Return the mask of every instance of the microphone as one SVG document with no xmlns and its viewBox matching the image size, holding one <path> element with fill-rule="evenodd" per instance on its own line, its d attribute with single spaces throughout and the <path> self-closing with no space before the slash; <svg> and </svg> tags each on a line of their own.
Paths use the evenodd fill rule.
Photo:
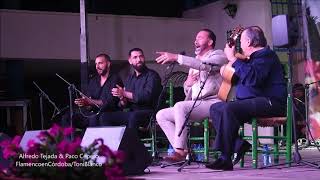
<svg viewBox="0 0 320 180">
<path fill-rule="evenodd" d="M 201 63 L 205 65 L 216 66 L 221 66 L 221 65 L 214 63 L 207 62 L 203 62 Z"/>
</svg>

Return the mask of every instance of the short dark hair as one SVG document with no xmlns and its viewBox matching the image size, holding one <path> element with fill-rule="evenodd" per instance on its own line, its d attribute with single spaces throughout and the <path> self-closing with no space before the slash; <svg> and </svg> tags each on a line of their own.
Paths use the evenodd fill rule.
<svg viewBox="0 0 320 180">
<path fill-rule="evenodd" d="M 143 50 L 140 48 L 134 48 L 130 50 L 129 51 L 128 56 L 130 57 L 132 52 L 134 51 L 138 51 L 142 53 L 143 54 L 144 54 Z"/>
<path fill-rule="evenodd" d="M 250 46 L 255 47 L 266 47 L 267 45 L 267 41 L 264 34 L 263 30 L 258 26 L 252 26 L 245 28 L 243 32 L 245 31 L 247 36 L 250 40 Z"/>
<path fill-rule="evenodd" d="M 100 53 L 102 54 L 98 54 L 96 57 L 96 58 L 101 57 L 105 58 L 108 62 L 111 62 L 111 60 L 110 56 L 104 53 Z"/>
<path fill-rule="evenodd" d="M 213 47 L 211 48 L 214 48 L 216 43 L 216 36 L 212 30 L 205 28 L 200 31 L 204 31 L 207 32 L 209 37 L 213 42 L 211 46 Z"/>
</svg>

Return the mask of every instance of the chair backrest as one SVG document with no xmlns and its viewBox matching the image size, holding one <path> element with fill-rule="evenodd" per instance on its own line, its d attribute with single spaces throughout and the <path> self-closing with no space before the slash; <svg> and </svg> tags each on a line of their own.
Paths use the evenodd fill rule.
<svg viewBox="0 0 320 180">
<path fill-rule="evenodd" d="M 168 83 L 167 87 L 169 88 L 169 96 L 168 103 L 170 107 L 173 107 L 174 105 L 174 87 L 183 87 L 183 85 L 185 81 L 187 78 L 188 74 L 186 72 L 178 71 L 176 72 L 174 72 L 168 75 Z"/>
</svg>

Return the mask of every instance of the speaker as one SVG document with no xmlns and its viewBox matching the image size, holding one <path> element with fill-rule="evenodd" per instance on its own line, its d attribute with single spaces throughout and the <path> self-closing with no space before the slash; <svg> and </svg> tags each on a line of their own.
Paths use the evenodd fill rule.
<svg viewBox="0 0 320 180">
<path fill-rule="evenodd" d="M 143 144 L 139 139 L 137 134 L 137 130 L 120 126 L 118 127 L 107 127 L 91 128 L 87 128 L 83 137 L 81 144 L 82 147 L 85 147 L 89 145 L 96 139 L 101 138 L 104 140 L 104 144 L 108 146 L 113 151 L 119 150 L 125 153 L 125 159 L 123 165 L 124 175 L 132 175 L 143 174 L 145 169 L 152 163 L 152 159 L 146 148 Z"/>
<path fill-rule="evenodd" d="M 290 18 L 286 15 L 284 14 L 282 15 L 278 15 L 273 17 L 272 20 L 272 30 L 273 46 L 278 47 L 289 48 L 287 47 L 294 46 L 297 42 L 297 40 L 299 36 L 298 31 L 298 25 L 296 21 L 296 18 Z"/>
</svg>

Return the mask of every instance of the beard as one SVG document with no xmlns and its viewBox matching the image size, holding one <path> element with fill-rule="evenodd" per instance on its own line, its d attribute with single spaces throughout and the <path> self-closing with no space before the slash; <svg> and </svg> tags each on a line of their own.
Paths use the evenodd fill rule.
<svg viewBox="0 0 320 180">
<path fill-rule="evenodd" d="M 97 73 L 101 76 L 103 76 L 107 74 L 108 70 L 108 68 L 104 68 L 106 69 L 97 69 Z"/>
<path fill-rule="evenodd" d="M 203 45 L 197 45 L 196 44 L 194 53 L 197 55 L 198 55 L 209 49 L 211 47 L 206 43 L 201 44 Z"/>
<path fill-rule="evenodd" d="M 140 72 L 145 68 L 145 64 L 141 64 L 139 65 L 132 65 L 132 66 L 136 71 Z"/>
</svg>

